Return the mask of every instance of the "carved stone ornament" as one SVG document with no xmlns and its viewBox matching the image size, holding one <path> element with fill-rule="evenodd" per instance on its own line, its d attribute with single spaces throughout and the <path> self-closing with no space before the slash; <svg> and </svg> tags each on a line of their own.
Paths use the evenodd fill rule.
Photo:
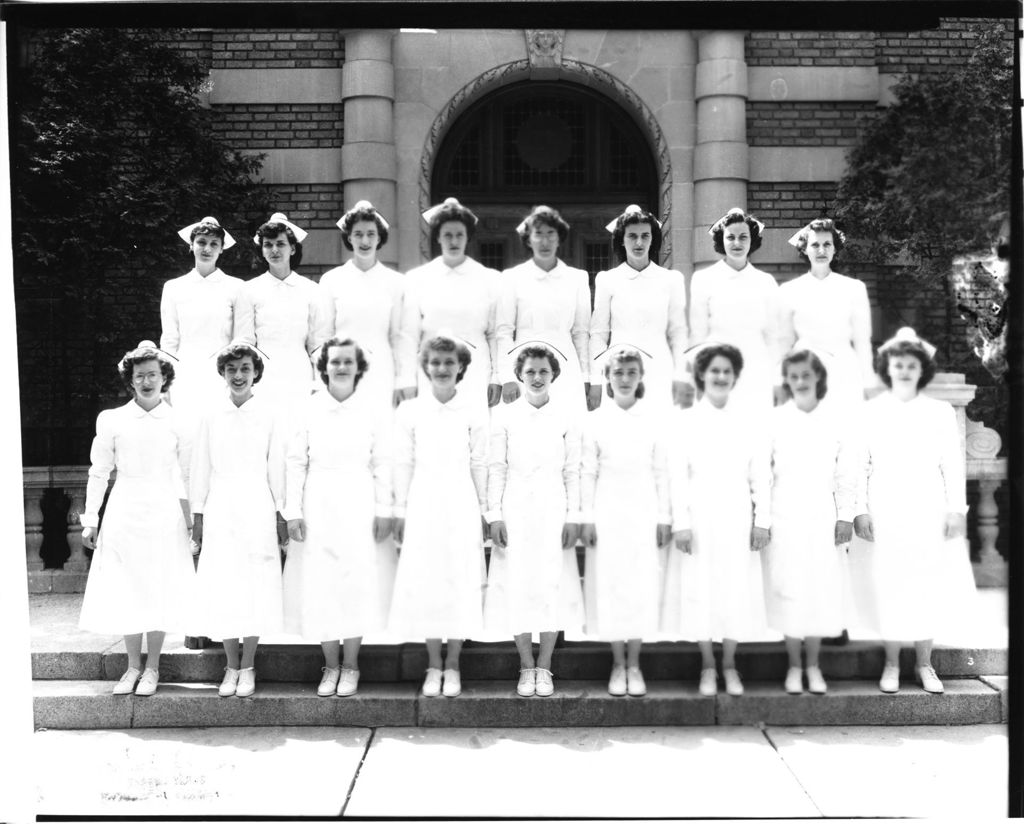
<svg viewBox="0 0 1024 824">
<path fill-rule="evenodd" d="M 564 37 L 564 30 L 525 30 L 526 40 L 531 68 L 546 68 L 557 67 L 561 66 Z"/>
</svg>

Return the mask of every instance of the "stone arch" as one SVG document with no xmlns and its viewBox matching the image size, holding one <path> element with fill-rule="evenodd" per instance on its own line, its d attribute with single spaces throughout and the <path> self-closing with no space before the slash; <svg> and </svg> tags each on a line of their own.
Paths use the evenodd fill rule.
<svg viewBox="0 0 1024 824">
<path fill-rule="evenodd" d="M 631 115 L 648 141 L 655 163 L 658 180 L 659 211 L 663 229 L 662 256 L 667 265 L 671 260 L 671 199 L 672 169 L 668 144 L 656 116 L 638 95 L 625 83 L 599 67 L 576 60 L 564 59 L 554 73 L 545 75 L 545 79 L 556 78 L 585 86 L 603 94 Z M 474 102 L 506 85 L 530 79 L 531 69 L 529 60 L 523 59 L 490 68 L 456 91 L 435 118 L 427 134 L 421 156 L 419 176 L 419 212 L 424 212 L 431 204 L 431 177 L 438 150 L 451 127 Z M 424 260 L 430 257 L 430 242 L 428 230 L 424 222 L 420 220 L 420 251 Z"/>
</svg>

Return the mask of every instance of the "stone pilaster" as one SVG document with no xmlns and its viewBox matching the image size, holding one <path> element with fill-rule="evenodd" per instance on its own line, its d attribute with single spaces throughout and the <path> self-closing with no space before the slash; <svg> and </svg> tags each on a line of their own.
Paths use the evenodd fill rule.
<svg viewBox="0 0 1024 824">
<path fill-rule="evenodd" d="M 345 61 L 342 74 L 342 96 L 344 112 L 344 141 L 342 149 L 342 178 L 345 208 L 349 208 L 360 199 L 370 200 L 392 224 L 397 224 L 396 206 L 397 176 L 394 118 L 395 87 L 392 48 L 393 30 L 353 30 L 345 32 Z M 389 243 L 381 251 L 381 259 L 389 265 L 395 266 L 398 256 L 397 231 L 399 227 L 395 225 Z"/>
<path fill-rule="evenodd" d="M 717 259 L 706 233 L 710 225 L 732 206 L 746 207 L 747 185 L 749 177 L 748 145 L 746 135 L 747 69 L 744 52 L 744 32 L 711 31 L 699 35 L 695 88 L 697 122 L 694 161 L 694 265 L 698 268 Z"/>
</svg>

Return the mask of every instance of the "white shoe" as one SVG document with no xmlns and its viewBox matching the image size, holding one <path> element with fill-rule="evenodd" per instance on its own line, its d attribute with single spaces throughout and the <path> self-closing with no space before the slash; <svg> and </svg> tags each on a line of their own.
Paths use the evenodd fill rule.
<svg viewBox="0 0 1024 824">
<path fill-rule="evenodd" d="M 625 666 L 614 666 L 610 675 L 608 690 L 609 694 L 616 696 L 624 696 L 627 692 L 627 678 Z"/>
<path fill-rule="evenodd" d="M 827 686 L 820 667 L 814 666 L 810 666 L 806 668 L 806 674 L 809 692 L 818 695 L 824 695 L 827 691 Z"/>
<path fill-rule="evenodd" d="M 523 697 L 529 697 L 536 694 L 536 680 L 537 672 L 536 668 L 521 668 L 520 675 L 516 690 L 518 694 Z"/>
<path fill-rule="evenodd" d="M 627 691 L 630 696 L 638 697 L 646 694 L 646 685 L 643 676 L 639 667 L 628 667 L 626 671 L 627 687 Z"/>
<path fill-rule="evenodd" d="M 717 671 L 713 668 L 702 669 L 700 677 L 698 689 L 699 693 L 703 696 L 709 697 L 717 694 Z"/>
<path fill-rule="evenodd" d="M 445 697 L 457 697 L 461 692 L 461 679 L 459 670 L 451 669 L 445 669 L 443 675 L 444 682 L 442 692 Z"/>
<path fill-rule="evenodd" d="M 796 695 L 803 693 L 803 670 L 798 666 L 788 668 L 785 680 L 784 687 L 787 694 Z"/>
<path fill-rule="evenodd" d="M 322 668 L 323 675 L 317 690 L 318 697 L 327 697 L 335 695 L 339 680 L 340 674 L 340 667 L 329 668 Z"/>
<path fill-rule="evenodd" d="M 442 671 L 437 668 L 427 668 L 424 683 L 422 689 L 422 694 L 426 697 L 437 697 L 441 694 L 442 684 Z"/>
<path fill-rule="evenodd" d="M 238 676 L 238 681 L 235 693 L 236 697 L 248 697 L 253 695 L 255 691 L 256 678 L 254 667 L 239 669 Z"/>
<path fill-rule="evenodd" d="M 737 669 L 723 669 L 723 677 L 725 684 L 727 694 L 734 696 L 740 696 L 744 693 L 744 688 Z"/>
<path fill-rule="evenodd" d="M 899 689 L 899 680 L 900 670 L 898 665 L 886 664 L 879 682 L 879 687 L 882 692 L 887 693 L 896 693 Z"/>
<path fill-rule="evenodd" d="M 335 693 L 339 696 L 345 697 L 353 695 L 357 692 L 360 673 L 358 670 L 343 666 L 340 672 L 340 676 Z"/>
<path fill-rule="evenodd" d="M 535 694 L 540 697 L 547 697 L 553 694 L 554 689 L 553 682 L 553 675 L 551 671 L 543 668 L 537 667 L 535 679 L 536 681 Z"/>
<path fill-rule="evenodd" d="M 154 694 L 157 688 L 159 681 L 159 673 L 155 670 L 150 668 L 146 668 L 143 673 L 135 690 L 135 695 L 140 696 L 150 696 Z"/>
<path fill-rule="evenodd" d="M 940 694 L 944 692 L 944 688 L 933 667 L 928 665 L 915 668 L 917 678 L 922 687 L 926 692 Z"/>
<path fill-rule="evenodd" d="M 239 670 L 228 667 L 224 669 L 224 676 L 218 691 L 219 696 L 224 697 L 235 696 L 239 678 Z"/>
<path fill-rule="evenodd" d="M 137 668 L 131 667 L 127 669 L 111 692 L 115 695 L 129 694 L 133 692 L 142 672 Z"/>
</svg>

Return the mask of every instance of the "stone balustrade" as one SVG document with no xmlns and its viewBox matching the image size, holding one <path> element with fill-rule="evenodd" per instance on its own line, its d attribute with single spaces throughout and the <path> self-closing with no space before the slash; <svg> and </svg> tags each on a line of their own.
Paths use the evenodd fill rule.
<svg viewBox="0 0 1024 824">
<path fill-rule="evenodd" d="M 84 509 L 88 466 L 45 466 L 24 468 L 25 551 L 30 593 L 83 592 L 88 570 L 88 560 L 82 546 L 80 516 Z M 972 538 L 977 550 L 978 561 L 974 565 L 976 582 L 981 586 L 1007 586 L 1007 564 L 995 548 L 999 530 L 999 511 L 994 494 L 1007 477 L 1007 459 L 998 457 L 1002 444 L 998 433 L 966 417 L 966 406 L 973 399 L 976 387 L 966 383 L 963 374 L 938 373 L 928 388 L 928 394 L 951 403 L 955 408 L 964 451 L 967 483 L 978 483 L 977 523 Z M 44 496 L 48 490 L 58 490 L 69 504 L 63 535 L 44 535 Z M 64 540 L 70 553 L 61 568 L 46 568 L 40 551 L 46 539 L 57 542 Z"/>
</svg>

